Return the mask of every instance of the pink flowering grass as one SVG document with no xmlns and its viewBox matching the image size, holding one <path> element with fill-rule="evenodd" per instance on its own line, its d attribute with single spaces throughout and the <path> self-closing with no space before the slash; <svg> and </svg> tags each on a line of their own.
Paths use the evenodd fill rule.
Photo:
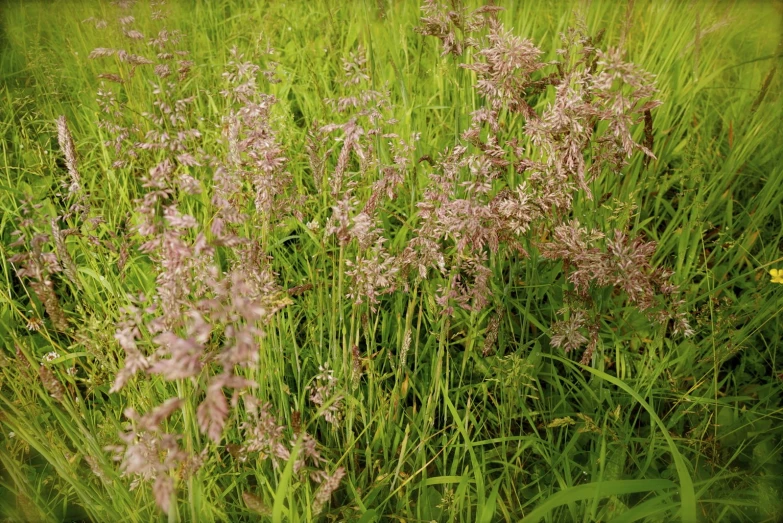
<svg viewBox="0 0 783 523">
<path fill-rule="evenodd" d="M 2 267 L 7 284 L 0 299 L 5 348 L 0 354 L 0 457 L 5 469 L 0 514 L 12 520 L 161 520 L 377 521 L 387 518 L 424 521 L 610 520 L 644 510 L 668 520 L 776 518 L 779 432 L 774 423 L 783 375 L 777 365 L 779 291 L 767 282 L 780 258 L 780 153 L 771 138 L 782 111 L 772 48 L 765 55 L 740 39 L 748 21 L 710 5 L 592 4 L 573 13 L 551 7 L 426 2 L 418 12 L 408 5 L 169 4 L 123 0 L 66 16 L 58 27 L 10 33 L 14 59 L 25 59 L 27 80 L 10 81 L 1 115 L 6 129 Z M 25 12 L 51 18 L 38 4 L 9 11 L 23 28 Z M 740 82 L 748 95 L 727 95 Z"/>
</svg>

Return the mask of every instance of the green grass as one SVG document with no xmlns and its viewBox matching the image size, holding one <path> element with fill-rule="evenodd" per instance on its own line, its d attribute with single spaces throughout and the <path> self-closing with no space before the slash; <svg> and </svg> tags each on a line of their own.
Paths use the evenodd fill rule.
<svg viewBox="0 0 783 523">
<path fill-rule="evenodd" d="M 591 188 L 604 201 L 576 201 L 575 212 L 594 217 L 596 226 L 629 228 L 658 243 L 654 262 L 673 268 L 696 334 L 676 339 L 604 297 L 609 311 L 591 367 L 549 345 L 549 326 L 567 287 L 560 265 L 540 258 L 493 260 L 493 303 L 481 313 L 460 312 L 448 321 L 439 314 L 434 280 L 383 297 L 376 312 L 346 299 L 345 259 L 357 253 L 311 232 L 305 222 L 326 223 L 335 201 L 315 186 L 304 147 L 311 122 L 345 121 L 322 101 L 347 94 L 339 79 L 343 58 L 364 46 L 373 87 L 389 86 L 395 123 L 389 129 L 404 138 L 419 131 L 412 160 L 453 147 L 481 102 L 473 86 L 474 75 L 440 53 L 438 42 L 413 32 L 421 15 L 416 2 L 229 2 L 196 0 L 171 3 L 166 27 L 181 29 L 195 67 L 181 92 L 197 94 L 191 123 L 202 131 L 204 150 L 218 155 L 223 149 L 220 125 L 227 106 L 218 92 L 232 45 L 249 56 L 271 42 L 281 83 L 258 82 L 279 100 L 272 114 L 295 186 L 308 196 L 305 218 L 263 230 L 261 240 L 282 288 L 313 284 L 272 317 L 262 341 L 260 368 L 247 374 L 282 425 L 292 426 L 295 415 L 319 444 L 327 473 L 343 466 L 347 474 L 320 516 L 320 521 L 583 521 L 780 521 L 783 517 L 783 362 L 779 362 L 783 286 L 771 283 L 767 270 L 783 266 L 783 38 L 783 2 L 508 2 L 499 19 L 554 59 L 560 33 L 581 13 L 591 34 L 604 30 L 602 46 L 618 45 L 624 33 L 628 59 L 655 74 L 664 105 L 654 110 L 654 162 L 636 156 L 620 176 L 598 178 Z M 235 460 L 228 445 L 241 443 L 239 412 L 231 414 L 220 445 L 200 434 L 195 419 L 201 383 L 137 376 L 119 393 L 108 392 L 125 356 L 113 336 L 128 294 L 155 291 L 154 267 L 125 222 L 143 191 L 139 178 L 151 165 L 113 168 L 95 100 L 99 73 L 116 71 L 115 59 L 88 60 L 92 48 L 113 46 L 111 27 L 101 31 L 81 21 L 91 16 L 115 20 L 117 9 L 109 4 L 19 1 L 4 6 L 0 45 L 0 515 L 10 521 L 166 521 L 147 483 L 132 491 L 104 446 L 117 444 L 127 406 L 144 412 L 177 394 L 187 403 L 166 425 L 189 451 L 210 450 L 198 473 L 179 482 L 169 521 L 250 521 L 260 517 L 242 497 L 249 492 L 265 506 L 272 521 L 311 521 L 315 484 L 294 474 L 292 461 L 277 470 L 262 459 Z M 68 117 L 92 214 L 106 220 L 68 238 L 67 247 L 78 268 L 77 284 L 59 276 L 54 283 L 72 328 L 59 333 L 8 260 L 19 249 L 10 247 L 25 197 L 43 205 L 33 227 L 40 232 L 68 204 L 56 195 L 66 174 L 57 143 L 56 117 Z M 428 184 L 426 163 L 412 164 L 398 199 L 387 203 L 382 216 L 390 247 L 399 248 L 410 239 L 415 199 Z M 343 399 L 343 421 L 336 427 L 325 422 L 309 399 L 308 387 L 326 362 L 335 369 Z M 150 75 L 140 72 L 123 86 L 129 115 L 151 110 Z M 51 350 L 61 355 L 51 366 L 68 392 L 59 403 L 45 390 L 35 368 Z M 207 195 L 182 197 L 181 206 L 206 225 L 214 215 Z M 495 351 L 481 355 L 490 319 L 502 310 Z M 134 26 L 146 34 L 161 26 L 139 5 Z M 351 384 L 352 346 L 360 349 L 363 367 L 360 383 Z M 107 247 L 129 244 L 127 264 L 119 268 L 120 254 Z M 208 187 L 213 170 L 204 168 L 191 171 Z M 355 189 L 363 203 L 371 194 L 371 180 Z M 44 318 L 41 331 L 26 330 L 30 317 Z M 407 335 L 411 341 L 405 364 L 399 358 Z M 104 478 L 95 476 L 85 458 L 94 459 Z M 80 369 L 75 377 L 65 373 L 71 363 Z M 390 154 L 379 140 L 379 155 Z"/>
</svg>

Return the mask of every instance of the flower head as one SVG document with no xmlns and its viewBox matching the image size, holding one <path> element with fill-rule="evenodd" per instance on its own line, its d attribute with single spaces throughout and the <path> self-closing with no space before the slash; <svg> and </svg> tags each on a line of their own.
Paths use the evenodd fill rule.
<svg viewBox="0 0 783 523">
<path fill-rule="evenodd" d="M 60 354 L 54 351 L 53 351 L 44 355 L 42 361 L 43 364 L 52 362 L 53 361 L 60 357 Z"/>
<path fill-rule="evenodd" d="M 772 276 L 771 283 L 776 283 L 783 284 L 783 269 L 772 269 L 768 272 Z"/>
<path fill-rule="evenodd" d="M 27 320 L 26 328 L 30 331 L 39 331 L 43 326 L 43 322 L 40 318 L 32 317 Z"/>
</svg>

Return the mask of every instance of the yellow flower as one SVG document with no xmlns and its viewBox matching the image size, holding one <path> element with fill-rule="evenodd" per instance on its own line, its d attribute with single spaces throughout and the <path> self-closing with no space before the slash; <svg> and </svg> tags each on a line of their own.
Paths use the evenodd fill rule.
<svg viewBox="0 0 783 523">
<path fill-rule="evenodd" d="M 776 283 L 783 284 L 783 269 L 772 269 L 768 272 L 772 277 L 771 281 L 772 283 Z"/>
</svg>

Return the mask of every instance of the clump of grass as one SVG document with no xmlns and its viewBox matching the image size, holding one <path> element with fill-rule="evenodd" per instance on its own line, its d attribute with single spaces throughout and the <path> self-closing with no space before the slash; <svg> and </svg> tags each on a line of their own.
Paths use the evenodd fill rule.
<svg viewBox="0 0 783 523">
<path fill-rule="evenodd" d="M 655 4 L 622 7 L 597 3 L 575 18 L 557 13 L 558 28 L 533 27 L 548 9 L 428 3 L 418 12 L 405 5 L 331 9 L 313 6 L 175 5 L 116 3 L 67 21 L 72 35 L 62 42 L 73 74 L 61 77 L 52 67 L 58 46 L 42 47 L 35 37 L 61 41 L 61 32 L 23 31 L 11 36 L 16 56 L 28 60 L 28 80 L 6 88 L 3 219 L 3 329 L 7 349 L 0 360 L 3 440 L 0 450 L 11 500 L 0 511 L 12 519 L 232 520 L 264 515 L 275 521 L 410 519 L 484 521 L 775 518 L 779 433 L 772 424 L 780 397 L 780 369 L 775 368 L 779 293 L 762 278 L 779 257 L 779 151 L 770 145 L 772 122 L 782 114 L 775 68 L 724 61 L 755 44 L 730 45 L 743 26 L 707 4 L 664 8 L 673 25 L 663 25 Z M 745 98 L 726 97 L 736 66 L 752 71 L 740 77 L 754 91 Z M 22 26 L 36 6 L 10 11 L 5 27 Z M 249 36 L 250 22 L 263 21 L 264 34 Z M 325 29 L 315 38 L 304 37 L 313 23 Z M 703 46 L 723 30 L 723 44 Z"/>
</svg>

